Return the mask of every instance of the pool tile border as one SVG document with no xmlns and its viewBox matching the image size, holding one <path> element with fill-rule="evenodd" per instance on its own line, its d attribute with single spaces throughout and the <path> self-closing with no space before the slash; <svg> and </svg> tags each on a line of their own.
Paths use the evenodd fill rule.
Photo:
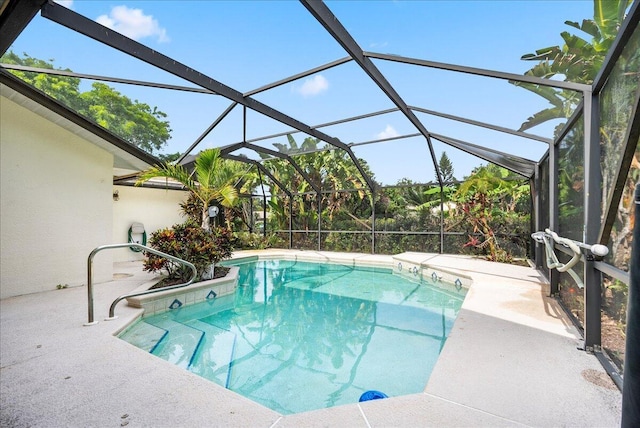
<svg viewBox="0 0 640 428">
<path fill-rule="evenodd" d="M 454 270 L 448 270 L 441 267 L 435 268 L 428 264 L 428 260 L 415 260 L 412 253 L 403 253 L 395 256 L 365 255 L 353 253 L 313 252 L 293 252 L 282 250 L 259 254 L 235 254 L 228 261 L 233 263 L 263 260 L 281 260 L 331 263 L 354 266 L 391 268 L 394 273 L 410 279 L 431 282 L 437 286 L 440 282 L 452 284 L 459 290 L 463 288 L 469 289 L 473 281 L 470 277 Z M 181 308 L 215 298 L 224 296 L 234 293 L 238 284 L 239 267 L 231 265 L 229 273 L 223 278 L 199 282 L 183 288 L 168 290 L 146 295 L 126 298 L 129 306 L 144 309 L 143 316 L 149 316 Z M 134 292 L 147 290 L 159 280 L 155 279 L 138 287 Z"/>
<path fill-rule="evenodd" d="M 223 278 L 204 281 L 192 284 L 187 287 L 164 291 L 160 291 L 156 293 L 126 298 L 128 305 L 134 307 L 144 309 L 143 317 L 157 314 L 180 308 L 231 294 L 235 292 L 238 282 L 238 276 L 239 268 L 235 267 L 230 267 L 229 273 Z M 133 292 L 143 291 L 147 290 L 158 282 L 158 278 L 140 286 Z"/>
</svg>

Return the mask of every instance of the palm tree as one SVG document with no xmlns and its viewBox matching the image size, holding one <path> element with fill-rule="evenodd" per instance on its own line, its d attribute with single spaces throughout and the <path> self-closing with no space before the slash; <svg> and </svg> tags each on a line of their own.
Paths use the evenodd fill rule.
<svg viewBox="0 0 640 428">
<path fill-rule="evenodd" d="M 339 212 L 353 218 L 352 212 L 357 204 L 366 197 L 366 185 L 362 176 L 355 165 L 343 150 L 325 150 L 327 146 L 319 148 L 320 140 L 308 137 L 299 145 L 292 136 L 288 134 L 286 143 L 273 143 L 280 152 L 290 155 L 301 169 L 305 172 L 314 185 L 323 190 L 331 190 L 331 193 L 324 193 L 321 197 L 321 205 L 330 221 Z M 299 228 L 304 229 L 313 228 L 317 221 L 317 199 L 314 194 L 304 194 L 312 190 L 312 186 L 285 161 L 281 159 L 268 159 L 264 163 L 279 180 L 289 185 L 291 192 L 302 194 L 301 198 L 294 199 L 293 208 Z M 272 187 L 270 204 L 274 214 L 272 220 L 284 225 L 288 214 L 288 208 L 284 205 L 284 201 L 276 196 L 278 190 Z M 346 189 L 358 189 L 358 192 L 340 192 Z M 365 170 L 369 172 L 366 162 L 360 160 Z M 266 160 L 268 155 L 261 155 Z"/>
<path fill-rule="evenodd" d="M 222 158 L 219 149 L 208 149 L 201 152 L 196 159 L 193 172 L 189 171 L 181 165 L 170 163 L 152 167 L 140 174 L 135 184 L 139 186 L 153 178 L 164 177 L 179 181 L 198 200 L 202 203 L 201 228 L 209 229 L 209 221 L 208 208 L 212 202 L 216 201 L 225 207 L 232 207 L 238 198 L 238 194 L 235 184 L 238 178 L 238 169 L 227 165 L 228 161 Z"/>
<path fill-rule="evenodd" d="M 625 13 L 632 0 L 594 0 L 594 19 L 584 19 L 582 24 L 570 21 L 564 22 L 568 25 L 583 32 L 592 37 L 590 42 L 578 36 L 565 32 L 560 33 L 565 43 L 562 47 L 555 46 L 539 49 L 533 54 L 526 54 L 520 59 L 539 62 L 524 74 L 548 79 L 557 76 L 564 76 L 564 80 L 579 83 L 591 84 L 599 71 L 624 19 Z M 521 125 L 520 132 L 529 129 L 549 120 L 569 117 L 581 99 L 581 94 L 573 91 L 561 90 L 524 83 L 511 82 L 515 85 L 523 87 L 547 99 L 553 106 L 534 114 Z"/>
</svg>

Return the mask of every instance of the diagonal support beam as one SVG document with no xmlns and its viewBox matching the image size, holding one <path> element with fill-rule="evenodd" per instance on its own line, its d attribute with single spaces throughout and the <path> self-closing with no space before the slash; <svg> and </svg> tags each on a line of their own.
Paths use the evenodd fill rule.
<svg viewBox="0 0 640 428">
<path fill-rule="evenodd" d="M 372 117 L 380 115 L 386 114 L 398 111 L 398 108 L 393 108 L 351 117 L 339 120 L 324 123 L 312 126 L 312 128 L 321 128 L 345 123 L 358 120 Z M 299 132 L 295 130 L 289 130 L 287 131 L 268 135 L 246 140 L 248 142 L 256 142 L 288 135 Z M 352 144 L 348 144 L 348 146 L 352 147 Z"/>
<path fill-rule="evenodd" d="M 13 64 L 0 63 L 0 67 L 10 70 L 14 70 L 51 75 L 68 77 L 106 82 L 110 82 L 163 89 L 175 90 L 185 92 L 190 92 L 204 94 L 217 95 L 206 89 L 194 87 L 176 85 L 120 78 L 113 77 L 79 73 L 64 70 L 33 67 L 21 65 Z"/>
<path fill-rule="evenodd" d="M 552 139 L 551 139 L 532 134 L 482 122 L 444 113 L 418 107 L 410 106 L 408 107 L 415 111 L 452 120 L 459 122 L 481 127 L 495 131 L 509 134 L 524 138 L 542 142 L 548 145 L 554 144 Z"/>
<path fill-rule="evenodd" d="M 4 55 L 8 49 L 40 10 L 42 6 L 48 0 L 5 0 L 0 6 L 0 56 Z"/>
<path fill-rule="evenodd" d="M 457 139 L 436 134 L 432 134 L 433 138 L 446 144 L 487 161 L 493 163 L 530 179 L 534 175 L 536 162 L 517 156 L 480 146 Z"/>
<path fill-rule="evenodd" d="M 326 5 L 322 1 L 300 0 L 305 7 L 359 65 L 426 139 L 440 186 L 442 186 L 442 178 L 439 170 L 435 152 L 428 131 L 407 105 L 404 101 L 370 59 L 364 55 L 364 52 L 351 35 L 344 27 Z"/>
<path fill-rule="evenodd" d="M 42 16 L 50 20 L 111 47 L 199 86 L 214 92 L 226 98 L 275 120 L 344 150 L 348 152 L 362 176 L 373 190 L 373 183 L 347 145 L 339 140 L 313 128 L 228 86 L 200 72 L 158 52 L 119 33 L 101 25 L 81 15 L 55 3 L 50 2 L 43 5 L 41 12 Z"/>
<path fill-rule="evenodd" d="M 113 48 L 199 86 L 219 94 L 235 102 L 308 134 L 344 149 L 346 145 L 338 140 L 323 133 L 317 132 L 307 125 L 272 108 L 250 97 L 246 97 L 240 92 L 214 79 L 123 35 L 55 3 L 46 3 L 42 9 L 42 16 Z"/>
<path fill-rule="evenodd" d="M 369 52 L 365 52 L 364 55 L 369 58 L 385 60 L 395 62 L 457 72 L 486 77 L 501 79 L 510 81 L 571 90 L 586 93 L 591 92 L 591 85 L 566 81 L 561 81 L 536 77 L 527 75 L 522 75 L 491 70 L 456 65 L 394 55 Z"/>
<path fill-rule="evenodd" d="M 251 96 L 277 87 L 300 79 L 314 74 L 343 64 L 351 61 L 352 59 L 349 57 L 345 57 L 308 70 L 302 72 L 277 81 L 263 86 L 250 91 L 243 94 L 245 96 Z"/>
<path fill-rule="evenodd" d="M 237 150 L 244 148 L 245 143 L 241 142 L 237 143 L 236 143 L 225 146 L 220 148 L 221 155 L 224 157 L 228 154 L 232 153 Z"/>
<path fill-rule="evenodd" d="M 351 58 L 346 57 L 314 68 L 266 85 L 243 94 L 244 97 L 251 96 L 274 88 L 313 74 L 342 64 L 351 61 Z M 213 122 L 211 126 L 186 150 L 178 160 L 178 164 L 185 159 L 197 146 L 220 122 L 230 112 L 229 107 L 217 120 Z M 199 90 L 207 93 L 211 93 L 209 90 L 197 88 Z M 244 124 L 246 128 L 246 106 L 245 109 L 245 117 Z M 235 101 L 232 105 L 231 109 L 237 105 Z M 298 132 L 296 129 L 292 132 Z"/>
<path fill-rule="evenodd" d="M 179 158 L 177 161 L 177 164 L 181 164 L 185 159 L 198 144 L 223 120 L 239 103 L 233 102 L 221 113 L 218 117 L 192 144 Z"/>
<path fill-rule="evenodd" d="M 255 152 L 267 154 L 285 160 L 291 164 L 292 166 L 314 190 L 316 194 L 321 194 L 321 189 L 316 185 L 313 182 L 306 172 L 300 168 L 293 158 L 286 154 L 273 150 L 252 144 L 246 143 L 236 143 L 222 148 L 221 151 L 222 156 L 226 158 L 232 153 L 237 150 L 244 148 L 255 151 Z"/>
<path fill-rule="evenodd" d="M 309 184 L 318 195 L 321 193 L 321 189 L 316 185 L 305 171 L 300 168 L 300 167 L 294 159 L 288 155 L 277 151 L 261 147 L 253 144 L 246 143 L 242 145 L 248 149 L 261 153 L 272 155 L 272 156 L 287 160 L 293 167 Z"/>
<path fill-rule="evenodd" d="M 255 166 L 272 180 L 290 199 L 292 196 L 291 192 L 267 169 L 258 161 L 241 156 L 228 154 L 223 156 L 224 158 L 244 163 L 247 163 Z"/>
</svg>

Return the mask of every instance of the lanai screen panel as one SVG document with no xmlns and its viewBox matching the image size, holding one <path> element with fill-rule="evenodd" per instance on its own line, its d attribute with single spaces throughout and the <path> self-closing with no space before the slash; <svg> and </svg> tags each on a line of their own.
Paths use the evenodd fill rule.
<svg viewBox="0 0 640 428">
<path fill-rule="evenodd" d="M 424 137 L 415 137 L 364 145 L 354 146 L 353 151 L 357 157 L 364 159 L 374 175 L 374 179 L 381 185 L 392 185 L 403 179 L 409 179 L 414 182 L 423 183 L 436 181 L 436 171 Z"/>
<path fill-rule="evenodd" d="M 315 73 L 311 75 L 255 95 L 255 98 L 309 125 L 313 126 L 354 116 L 394 107 L 392 103 L 355 62 L 350 61 L 338 66 Z M 333 134 L 326 129 L 322 130 L 346 143 L 350 141 L 349 135 Z M 335 57 L 330 60 L 335 60 L 346 57 L 345 51 L 338 50 Z M 326 40 L 331 46 L 335 43 L 330 40 Z M 323 64 L 319 62 L 313 66 L 319 66 Z M 300 67 L 299 72 L 306 71 Z"/>
<path fill-rule="evenodd" d="M 636 28 L 614 68 L 601 93 L 600 100 L 601 105 L 600 116 L 601 159 L 600 163 L 602 178 L 602 203 L 603 209 L 601 213 L 604 217 L 606 207 L 614 187 L 614 181 L 619 170 L 625 148 L 627 134 L 631 125 L 631 117 L 640 94 L 640 28 Z M 629 260 L 628 254 L 617 256 L 617 248 L 622 244 L 625 252 L 630 251 L 630 244 L 632 227 L 630 202 L 633 198 L 634 186 L 640 177 L 629 176 L 624 185 L 623 194 L 609 242 L 611 253 L 608 258 L 615 266 L 624 270 L 629 270 L 622 260 Z M 635 159 L 640 161 L 638 141 L 636 142 Z"/>
<path fill-rule="evenodd" d="M 582 240 L 584 223 L 584 121 L 580 118 L 559 144 L 558 169 L 558 193 L 559 229 L 557 233 L 561 236 L 580 241 Z"/>
<path fill-rule="evenodd" d="M 410 106 L 423 108 L 516 130 L 533 114 L 548 107 L 548 102 L 542 97 L 531 92 L 525 88 L 516 86 L 507 80 L 495 77 L 469 74 L 451 70 L 445 70 L 387 60 L 374 59 L 375 64 L 383 71 L 395 88 Z M 547 138 L 552 138 L 554 126 L 562 120 L 555 120 L 537 126 L 529 131 Z M 473 133 L 459 135 L 460 138 L 471 138 Z M 485 70 L 490 73 L 495 70 Z M 513 73 L 514 78 L 519 76 Z"/>
<path fill-rule="evenodd" d="M 489 149 L 495 151 L 519 157 L 533 161 L 538 161 L 545 153 L 548 150 L 549 144 L 538 139 L 528 138 L 476 125 L 464 123 L 449 119 L 435 116 L 420 112 L 415 112 L 419 119 L 428 124 L 430 133 L 436 137 L 441 135 L 446 138 L 450 138 Z M 535 134 L 530 134 L 541 139 L 546 138 Z M 508 129 L 515 130 L 513 127 Z"/>
<path fill-rule="evenodd" d="M 354 116 L 349 116 L 349 118 L 356 117 L 362 117 L 356 120 L 340 123 L 322 128 L 324 131 L 333 135 L 339 135 L 344 142 L 356 146 L 376 142 L 382 142 L 409 135 L 415 135 L 417 132 L 415 128 L 398 109 L 391 105 L 391 107 L 379 110 L 372 108 L 362 112 L 362 115 Z"/>
<path fill-rule="evenodd" d="M 155 17 L 167 30 L 168 36 L 172 38 L 171 56 L 244 93 L 299 72 L 336 59 L 345 55 L 339 49 L 326 46 L 324 32 L 298 2 L 157 2 L 137 1 L 130 4 Z M 299 49 L 302 41 L 306 49 Z M 105 5 L 104 9 L 109 9 L 110 5 Z"/>
<path fill-rule="evenodd" d="M 218 100 L 213 108 L 207 108 L 203 105 L 194 103 L 187 106 L 179 113 L 185 116 L 185 120 L 180 122 L 189 124 L 184 137 L 174 132 L 168 148 L 178 147 L 181 154 L 189 151 L 189 155 L 197 155 L 200 151 L 211 148 L 221 148 L 233 142 L 241 141 L 243 136 L 242 129 L 243 120 L 241 107 L 237 105 L 230 110 L 230 101 L 217 95 Z M 199 118 L 197 123 L 190 123 L 192 117 Z"/>
<path fill-rule="evenodd" d="M 287 143 L 287 135 L 291 135 L 296 140 L 301 142 L 309 136 L 285 124 L 250 109 L 246 109 L 246 141 L 261 147 L 278 151 L 280 150 L 274 143 L 281 145 Z M 239 109 L 242 113 L 242 108 Z M 233 142 L 240 142 L 241 140 Z"/>
<path fill-rule="evenodd" d="M 584 230 L 584 183 L 585 178 L 584 145 L 584 121 L 581 117 L 559 143 L 558 156 L 558 235 L 581 242 Z M 559 272 L 559 281 L 558 285 L 561 300 L 574 316 L 579 323 L 583 326 L 584 314 L 584 290 L 580 288 L 580 284 L 566 272 Z M 579 276 L 581 284 L 584 280 L 584 266 L 583 262 L 579 262 L 571 269 Z M 555 251 L 561 263 L 568 263 L 571 257 L 559 251 Z"/>
<path fill-rule="evenodd" d="M 565 20 L 580 21 L 586 17 L 593 17 L 593 3 L 588 1 L 582 2 L 487 2 L 450 1 L 446 2 L 390 1 L 348 2 L 332 0 L 325 3 L 365 51 L 391 53 L 408 57 L 425 58 L 436 61 L 511 72 L 522 74 L 532 65 L 520 60 L 521 56 L 538 48 L 559 44 L 558 33 L 569 28 L 564 24 Z M 490 8 L 492 19 L 484 20 L 479 18 Z"/>
<path fill-rule="evenodd" d="M 600 129 L 601 141 L 602 196 L 603 210 L 608 209 L 607 204 L 613 192 L 614 182 L 619 171 L 625 149 L 625 143 L 634 119 L 631 115 L 638 108 L 637 104 L 640 96 L 640 58 L 640 29 L 636 28 L 614 68 L 601 93 Z M 639 219 L 633 218 L 635 185 L 640 181 L 638 171 L 640 156 L 640 141 L 631 140 L 629 149 L 633 152 L 630 169 L 621 184 L 622 195 L 619 204 L 609 208 L 615 210 L 615 219 L 609 235 L 604 237 L 608 239 L 609 253 L 605 260 L 619 269 L 628 272 L 630 267 L 633 225 Z M 620 332 L 627 334 L 627 309 L 629 286 L 621 281 L 607 275 L 603 275 L 603 296 L 601 317 L 602 325 L 602 346 L 620 371 L 624 372 L 625 351 Z"/>
<path fill-rule="evenodd" d="M 328 251 L 339 251 L 367 253 L 372 252 L 372 208 L 370 195 L 364 189 L 360 191 L 347 191 L 327 193 L 323 194 L 321 222 L 322 222 L 321 249 Z"/>
<path fill-rule="evenodd" d="M 209 125 L 211 113 L 226 103 L 220 97 L 166 72 L 43 18 L 36 16 L 32 22 L 18 38 L 10 50 L 22 59 L 24 54 L 52 63 L 53 67 L 88 77 L 79 79 L 78 91 L 88 98 L 92 90 L 97 91 L 100 85 L 107 85 L 133 102 L 139 102 L 149 106 L 149 111 L 156 109 L 163 114 L 156 116 L 162 121 L 169 121 L 172 135 L 163 148 L 151 150 L 152 154 L 183 152 L 199 134 L 200 129 L 205 129 Z M 105 115 L 119 115 L 118 109 L 108 107 L 103 113 L 98 112 L 90 117 L 102 125 L 101 118 Z M 78 111 L 78 105 L 69 102 L 65 97 L 55 97 L 73 110 L 83 114 L 82 110 Z M 73 81 L 73 77 L 58 77 L 58 79 Z M 38 86 L 49 94 L 53 93 L 42 86 Z M 143 150 L 150 151 L 145 145 L 139 145 Z M 48 43 L 42 43 L 44 33 Z"/>
<path fill-rule="evenodd" d="M 539 222 L 541 232 L 550 227 L 550 219 L 549 212 L 550 214 L 549 195 L 549 174 L 550 172 L 549 159 L 548 155 L 540 164 L 540 188 L 536 190 L 539 196 L 540 202 L 540 210 L 538 214 L 540 217 Z M 545 264 L 546 262 L 546 257 L 542 257 Z"/>
<path fill-rule="evenodd" d="M 462 181 L 473 173 L 474 169 L 483 165 L 487 165 L 488 161 L 484 160 L 457 148 L 441 142 L 434 138 L 432 140 L 439 166 L 439 168 L 444 155 L 450 159 L 452 169 L 451 170 L 452 179 L 450 181 L 446 176 L 446 171 L 444 171 L 443 178 L 443 184 L 448 185 L 453 183 Z M 441 169 L 441 175 L 443 172 Z"/>
<path fill-rule="evenodd" d="M 392 187 L 381 188 L 376 194 L 376 208 L 375 227 L 376 233 L 375 252 L 382 254 L 395 254 L 406 251 L 431 252 L 439 252 L 440 246 L 441 200 L 440 187 L 435 184 L 423 184 L 411 183 L 407 180 Z"/>
</svg>

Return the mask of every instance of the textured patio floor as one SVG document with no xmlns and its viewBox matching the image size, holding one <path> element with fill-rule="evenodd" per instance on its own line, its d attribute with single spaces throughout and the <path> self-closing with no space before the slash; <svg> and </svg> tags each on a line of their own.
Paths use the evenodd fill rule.
<svg viewBox="0 0 640 428">
<path fill-rule="evenodd" d="M 457 270 L 473 278 L 473 283 L 424 393 L 354 404 L 293 415 L 283 416 L 117 339 L 114 334 L 140 315 L 140 311 L 120 303 L 116 310 L 117 320 L 86 327 L 87 305 L 86 287 L 70 288 L 0 300 L 0 427 L 115 427 L 119 426 L 182 427 L 240 426 L 245 427 L 303 427 L 534 426 L 620 427 L 621 394 L 593 356 L 577 349 L 580 339 L 578 333 L 554 300 L 546 297 L 545 286 L 534 269 L 485 262 L 467 257 L 405 252 L 403 260 Z M 95 297 L 96 320 L 105 319 L 111 300 L 150 279 L 138 263 L 118 263 L 115 268 L 115 281 L 96 285 Z M 355 255 L 271 250 L 266 253 L 327 257 L 356 258 L 365 261 L 390 261 L 387 256 Z"/>
</svg>

